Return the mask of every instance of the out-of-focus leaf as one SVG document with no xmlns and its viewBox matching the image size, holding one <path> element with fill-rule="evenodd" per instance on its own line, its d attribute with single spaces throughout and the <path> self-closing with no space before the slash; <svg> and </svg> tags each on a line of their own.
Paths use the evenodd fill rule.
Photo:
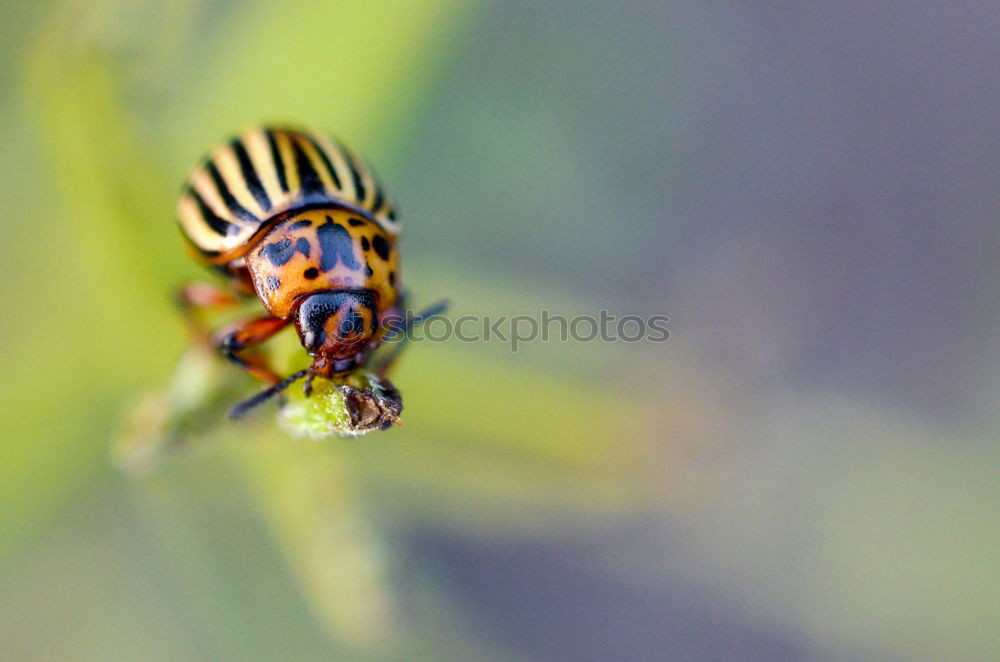
<svg viewBox="0 0 1000 662">
<path fill-rule="evenodd" d="M 101 434 L 80 438 L 80 430 L 108 430 L 121 397 L 130 386 L 148 380 L 146 372 L 166 369 L 173 358 L 162 342 L 169 336 L 170 324 L 152 324 L 169 306 L 157 296 L 151 296 L 150 265 L 144 261 L 142 232 L 133 233 L 137 214 L 123 200 L 155 196 L 148 170 L 133 157 L 135 145 L 123 147 L 130 129 L 119 106 L 106 98 L 114 85 L 97 47 L 89 42 L 89 34 L 73 32 L 73 18 L 64 5 L 40 22 L 41 32 L 27 51 L 22 83 L 26 105 L 17 108 L 11 125 L 21 136 L 3 142 L 12 152 L 3 156 L 16 189 L 5 209 L 11 220 L 5 260 L 13 269 L 4 284 L 17 299 L 4 309 L 11 313 L 11 332 L 5 335 L 1 397 L 13 407 L 4 417 L 5 437 L 19 442 L 4 445 L 0 470 L 5 498 L 0 499 L 0 516 L 6 522 L 4 552 L 48 510 L 41 505 L 64 497 L 100 468 L 107 451 Z M 41 164 L 35 140 L 40 134 L 52 150 Z M 139 345 L 139 336 L 150 344 L 140 360 L 124 348 Z"/>
<path fill-rule="evenodd" d="M 160 121 L 169 141 L 165 146 L 182 169 L 190 166 L 192 151 L 205 150 L 205 138 L 218 139 L 242 125 L 268 120 L 306 122 L 341 135 L 363 153 L 377 148 L 386 155 L 400 126 L 404 124 L 461 34 L 460 29 L 474 16 L 475 0 L 426 0 L 415 4 L 383 1 L 356 3 L 321 0 L 293 0 L 283 3 L 234 4 L 214 27 L 211 41 L 190 43 L 192 65 L 178 76 L 185 93 L 166 98 Z"/>
<path fill-rule="evenodd" d="M 207 438 L 224 434 L 222 428 L 227 421 L 226 412 L 246 390 L 250 380 L 233 366 L 225 364 L 216 352 L 202 344 L 195 344 L 180 358 L 169 383 L 163 390 L 141 397 L 127 412 L 112 448 L 112 460 L 121 470 L 138 475 L 146 474 L 167 457 Z"/>
<path fill-rule="evenodd" d="M 376 649 L 387 644 L 393 628 L 393 601 L 385 580 L 386 559 L 357 499 L 352 477 L 345 471 L 340 456 L 316 441 L 291 441 L 282 433 L 268 440 L 260 439 L 251 447 L 237 450 L 240 459 L 244 461 L 264 515 L 286 554 L 304 592 L 310 600 L 319 620 L 338 638 L 363 648 Z"/>
</svg>

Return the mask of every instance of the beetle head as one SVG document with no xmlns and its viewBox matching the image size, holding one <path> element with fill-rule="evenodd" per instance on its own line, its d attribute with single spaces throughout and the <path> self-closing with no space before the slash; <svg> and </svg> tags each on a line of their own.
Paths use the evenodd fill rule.
<svg viewBox="0 0 1000 662">
<path fill-rule="evenodd" d="M 356 290 L 340 289 L 313 293 L 304 297 L 297 310 L 295 322 L 301 343 L 313 358 L 314 362 L 311 372 L 314 376 L 328 377 L 345 375 L 361 365 L 369 345 L 375 336 L 378 324 L 375 294 L 369 290 Z"/>
</svg>

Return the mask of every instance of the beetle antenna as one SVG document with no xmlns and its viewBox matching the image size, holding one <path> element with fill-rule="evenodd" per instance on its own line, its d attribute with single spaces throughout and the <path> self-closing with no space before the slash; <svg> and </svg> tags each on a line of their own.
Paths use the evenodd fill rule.
<svg viewBox="0 0 1000 662">
<path fill-rule="evenodd" d="M 415 315 L 416 316 L 406 320 L 404 328 L 408 334 L 416 325 L 424 322 L 429 318 L 444 313 L 450 306 L 450 300 L 446 299 L 442 299 L 429 306 Z"/>
<path fill-rule="evenodd" d="M 228 414 L 230 419 L 239 419 L 252 409 L 280 393 L 287 388 L 294 382 L 309 373 L 309 367 L 295 373 L 281 381 L 276 383 L 264 390 L 236 404 L 230 409 Z"/>
</svg>

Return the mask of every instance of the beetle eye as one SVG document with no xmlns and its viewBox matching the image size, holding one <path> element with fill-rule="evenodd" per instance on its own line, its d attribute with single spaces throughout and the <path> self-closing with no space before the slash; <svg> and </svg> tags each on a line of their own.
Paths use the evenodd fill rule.
<svg viewBox="0 0 1000 662">
<path fill-rule="evenodd" d="M 324 334 L 322 332 L 318 334 L 312 330 L 304 329 L 302 336 L 302 346 L 309 351 L 316 351 L 322 343 L 321 339 Z"/>
</svg>

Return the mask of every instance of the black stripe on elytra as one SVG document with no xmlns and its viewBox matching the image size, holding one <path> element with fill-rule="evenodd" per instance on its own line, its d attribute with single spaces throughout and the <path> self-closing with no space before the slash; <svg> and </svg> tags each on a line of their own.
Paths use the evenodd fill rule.
<svg viewBox="0 0 1000 662">
<path fill-rule="evenodd" d="M 375 198 L 372 204 L 372 210 L 377 213 L 382 206 L 384 202 L 384 195 L 382 190 L 380 186 L 376 182 L 375 189 Z"/>
<path fill-rule="evenodd" d="M 320 269 L 325 272 L 334 268 L 337 264 L 339 259 L 344 265 L 353 270 L 358 270 L 361 266 L 354 257 L 353 241 L 349 232 L 342 226 L 334 222 L 331 217 L 327 216 L 327 222 L 317 227 L 317 233 L 321 251 Z"/>
<path fill-rule="evenodd" d="M 271 202 L 264 188 L 257 172 L 242 141 L 238 139 L 232 139 L 231 144 L 240 166 L 242 176 L 246 184 L 248 189 L 262 209 L 266 211 L 271 208 Z"/>
<path fill-rule="evenodd" d="M 331 161 L 327 153 L 312 136 L 306 135 L 306 138 L 311 144 L 315 150 L 320 156 L 331 177 L 335 187 L 339 190 L 342 190 L 342 185 L 338 174 Z"/>
<path fill-rule="evenodd" d="M 360 202 L 364 201 L 366 197 L 366 190 L 360 173 L 358 167 L 353 159 L 349 159 L 349 164 L 355 188 L 357 200 Z"/>
<path fill-rule="evenodd" d="M 274 132 L 269 129 L 265 131 L 267 137 L 276 173 L 278 177 L 279 183 L 283 191 L 289 192 L 289 190 L 284 162 L 283 162 Z"/>
<path fill-rule="evenodd" d="M 232 194 L 213 160 L 209 160 L 206 164 L 206 168 L 222 199 L 233 215 L 242 220 L 254 223 L 259 223 L 259 219 L 242 205 Z"/>
<path fill-rule="evenodd" d="M 205 202 L 196 190 L 192 186 L 188 186 L 187 192 L 196 203 L 204 220 L 209 227 L 218 234 L 222 236 L 229 236 L 238 232 L 239 228 L 235 225 L 218 216 Z"/>
<path fill-rule="evenodd" d="M 338 141 L 336 144 L 343 156 L 349 168 L 355 188 L 355 195 L 358 203 L 363 204 L 366 194 L 366 190 L 357 164 L 354 158 L 346 148 Z"/>
<path fill-rule="evenodd" d="M 300 220 L 293 223 L 289 226 L 289 230 L 293 231 L 302 229 L 311 226 L 312 222 L 309 220 Z"/>
<path fill-rule="evenodd" d="M 307 195 L 325 192 L 325 188 L 319 176 L 304 150 L 297 140 L 292 139 L 292 143 L 296 166 L 299 177 L 301 192 Z"/>
</svg>

